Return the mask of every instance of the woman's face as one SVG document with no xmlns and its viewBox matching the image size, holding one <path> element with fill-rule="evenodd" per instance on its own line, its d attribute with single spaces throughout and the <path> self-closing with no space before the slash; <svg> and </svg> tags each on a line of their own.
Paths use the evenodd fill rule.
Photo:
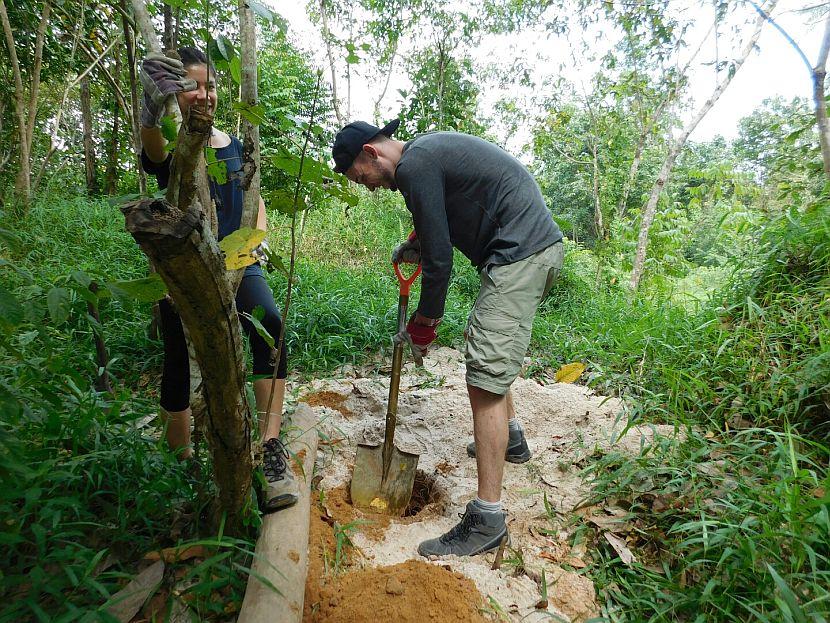
<svg viewBox="0 0 830 623">
<path fill-rule="evenodd" d="M 183 116 L 194 105 L 203 110 L 207 104 L 207 112 L 212 115 L 215 113 L 217 98 L 215 76 L 211 73 L 209 73 L 206 65 L 200 64 L 196 65 L 191 65 L 186 67 L 187 74 L 186 77 L 193 80 L 197 83 L 197 88 L 191 91 L 181 92 L 177 94 L 178 103 Z"/>
</svg>

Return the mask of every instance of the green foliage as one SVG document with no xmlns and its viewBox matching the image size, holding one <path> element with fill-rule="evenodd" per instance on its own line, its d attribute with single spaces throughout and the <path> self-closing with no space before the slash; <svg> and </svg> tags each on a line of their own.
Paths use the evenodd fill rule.
<svg viewBox="0 0 830 623">
<path fill-rule="evenodd" d="M 401 115 L 402 126 L 398 133 L 403 141 L 425 132 L 453 130 L 475 135 L 483 135 L 486 129 L 477 119 L 479 86 L 475 85 L 472 61 L 469 57 L 454 58 L 445 43 L 436 50 L 429 48 L 415 55 L 410 61 L 410 78 L 413 84 L 410 90 L 399 92 L 405 101 L 404 110 Z"/>
<path fill-rule="evenodd" d="M 787 431 L 781 433 L 752 429 L 712 441 L 689 429 L 683 438 L 659 438 L 633 458 L 615 451 L 597 460 L 585 472 L 595 486 L 591 503 L 625 499 L 636 525 L 648 526 L 647 538 L 638 541 L 640 560 L 628 568 L 602 547 L 590 572 L 606 596 L 606 611 L 614 620 L 661 621 L 672 619 L 760 621 L 819 621 L 830 612 L 830 565 L 830 537 L 828 448 Z"/>
</svg>

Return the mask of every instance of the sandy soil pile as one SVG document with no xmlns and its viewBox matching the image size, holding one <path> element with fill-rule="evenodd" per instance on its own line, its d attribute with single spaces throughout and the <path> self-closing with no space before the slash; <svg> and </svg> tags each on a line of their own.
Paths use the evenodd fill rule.
<svg viewBox="0 0 830 623">
<path fill-rule="evenodd" d="M 310 619 L 316 623 L 353 623 L 359 621 L 389 621 L 419 623 L 425 621 L 453 623 L 483 623 L 487 620 L 478 612 L 482 605 L 482 598 L 474 583 L 462 574 L 418 560 L 411 560 L 393 566 L 378 568 L 367 568 L 349 573 L 327 584 L 322 590 L 319 610 Z"/>
<path fill-rule="evenodd" d="M 585 386 L 554 383 L 546 386 L 520 377 L 512 388 L 517 414 L 522 423 L 534 458 L 524 465 L 506 464 L 502 501 L 507 511 L 512 550 L 505 553 L 506 563 L 498 570 L 492 571 L 493 554 L 467 559 L 449 558 L 430 562 L 469 577 L 491 606 L 516 621 L 552 620 L 550 614 L 572 621 L 582 621 L 598 614 L 594 586 L 578 570 L 585 567 L 586 548 L 573 545 L 567 522 L 588 491 L 579 474 L 584 459 L 596 450 L 613 446 L 635 452 L 656 434 L 673 434 L 671 427 L 635 427 L 619 438 L 626 421 L 620 400 L 595 395 Z M 393 519 L 366 514 L 351 507 L 347 493 L 357 442 L 379 443 L 382 439 L 388 389 L 388 370 L 380 370 L 380 376 L 362 376 L 356 371 L 338 380 L 318 381 L 304 391 L 319 417 L 322 437 L 315 468 L 323 495 L 325 520 L 343 525 L 356 521 L 351 538 L 359 551 L 352 563 L 354 569 L 388 567 L 419 558 L 416 549 L 419 542 L 443 533 L 458 521 L 457 516 L 476 492 L 476 463 L 466 455 L 466 443 L 472 439 L 472 417 L 466 393 L 463 356 L 453 349 L 440 348 L 429 354 L 424 370 L 407 363 L 402 376 L 396 444 L 402 449 L 418 453 L 422 484 L 429 492 L 408 517 Z M 541 570 L 547 578 L 548 604 L 540 603 Z M 376 593 L 381 601 L 391 597 L 381 589 Z M 543 498 L 547 498 L 553 512 L 547 514 Z"/>
</svg>

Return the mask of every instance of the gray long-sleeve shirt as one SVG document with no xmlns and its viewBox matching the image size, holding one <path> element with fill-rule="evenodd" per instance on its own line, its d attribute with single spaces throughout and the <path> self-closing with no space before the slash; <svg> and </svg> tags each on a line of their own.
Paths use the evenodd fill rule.
<svg viewBox="0 0 830 623">
<path fill-rule="evenodd" d="M 443 315 L 453 258 L 452 248 L 456 247 L 480 270 L 486 266 L 508 264 L 524 259 L 562 239 L 563 235 L 551 216 L 535 180 L 519 161 L 499 147 L 480 138 L 460 133 L 438 132 L 420 136 L 406 143 L 395 173 L 395 181 L 413 217 L 416 232 L 421 243 L 422 288 L 418 311 L 428 318 L 439 318 Z"/>
</svg>

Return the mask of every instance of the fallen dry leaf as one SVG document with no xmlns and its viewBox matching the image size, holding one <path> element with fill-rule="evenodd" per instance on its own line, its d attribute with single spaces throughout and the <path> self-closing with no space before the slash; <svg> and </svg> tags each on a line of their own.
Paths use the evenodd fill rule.
<svg viewBox="0 0 830 623">
<path fill-rule="evenodd" d="M 585 371 L 586 367 L 582 362 L 573 362 L 564 365 L 559 368 L 555 374 L 555 381 L 562 383 L 574 383 L 582 374 Z"/>
<path fill-rule="evenodd" d="M 603 536 L 608 542 L 624 563 L 629 566 L 637 560 L 634 555 L 627 546 L 626 542 L 618 536 L 609 532 L 605 532 Z"/>
<path fill-rule="evenodd" d="M 136 614 L 144 603 L 156 590 L 162 581 L 165 565 L 163 561 L 159 560 L 141 572 L 122 589 L 112 596 L 110 600 L 113 604 L 107 607 L 107 612 L 122 623 L 128 623 Z"/>
<path fill-rule="evenodd" d="M 145 560 L 155 561 L 162 560 L 167 563 L 171 563 L 188 560 L 195 557 L 208 558 L 208 553 L 204 546 L 200 545 L 191 545 L 193 546 L 163 548 L 161 551 L 156 550 L 148 552 L 144 557 Z"/>
<path fill-rule="evenodd" d="M 566 564 L 571 566 L 577 569 L 585 568 L 588 564 L 580 558 L 573 556 L 568 556 L 561 561 L 562 564 Z"/>
<path fill-rule="evenodd" d="M 587 521 L 604 531 L 610 531 L 622 533 L 627 533 L 632 531 L 633 527 L 630 523 L 618 517 L 614 516 L 593 515 L 585 518 Z"/>
</svg>

